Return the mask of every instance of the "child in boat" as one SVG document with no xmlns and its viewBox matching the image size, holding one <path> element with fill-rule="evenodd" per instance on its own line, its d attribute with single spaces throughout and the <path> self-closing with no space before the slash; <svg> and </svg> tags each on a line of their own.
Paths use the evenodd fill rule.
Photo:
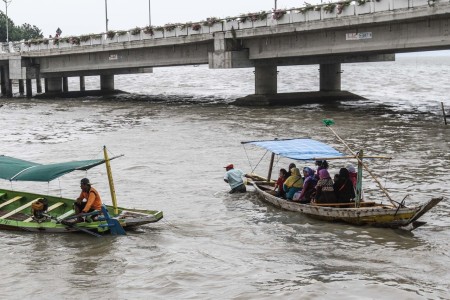
<svg viewBox="0 0 450 300">
<path fill-rule="evenodd" d="M 288 178 L 287 173 L 288 175 L 287 171 L 283 168 L 279 170 L 279 176 L 276 183 L 273 191 L 274 191 L 276 196 L 278 197 L 285 198 L 286 196 L 285 192 L 283 188 L 283 185 L 287 178 Z"/>
<path fill-rule="evenodd" d="M 316 192 L 314 200 L 311 202 L 316 203 L 335 203 L 336 201 L 336 195 L 333 187 L 334 183 L 326 169 L 323 169 L 319 171 L 319 180 L 317 183 L 316 188 Z"/>
<path fill-rule="evenodd" d="M 298 168 L 293 168 L 289 171 L 291 171 L 291 176 L 289 176 L 286 180 L 283 185 L 283 188 L 286 193 L 286 199 L 288 200 L 292 200 L 295 193 L 303 188 L 303 179 L 300 175 L 300 172 Z"/>
<path fill-rule="evenodd" d="M 345 203 L 349 202 L 353 199 L 355 198 L 355 193 L 352 181 L 351 180 L 349 171 L 345 168 L 341 168 L 340 171 L 335 180 L 334 186 L 333 186 L 336 194 L 337 200 L 337 202 Z"/>
</svg>

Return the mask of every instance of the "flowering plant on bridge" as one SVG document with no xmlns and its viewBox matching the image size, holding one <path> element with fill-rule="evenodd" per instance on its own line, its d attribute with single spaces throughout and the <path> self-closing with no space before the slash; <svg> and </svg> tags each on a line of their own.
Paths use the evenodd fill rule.
<svg viewBox="0 0 450 300">
<path fill-rule="evenodd" d="M 158 26 L 154 27 L 154 30 L 157 31 L 164 32 L 164 29 L 166 29 L 162 26 Z"/>
<path fill-rule="evenodd" d="M 226 22 L 230 22 L 235 21 L 239 19 L 238 17 L 231 17 L 229 16 L 225 18 Z"/>
<path fill-rule="evenodd" d="M 86 42 L 90 40 L 91 39 L 91 35 L 81 35 L 80 37 L 80 41 L 82 42 Z"/>
<path fill-rule="evenodd" d="M 201 24 L 197 23 L 193 23 L 195 24 L 192 24 L 191 29 L 195 31 L 199 31 L 201 28 Z"/>
<path fill-rule="evenodd" d="M 358 6 L 365 4 L 366 2 L 370 2 L 370 0 L 356 0 L 357 5 L 360 5 Z"/>
<path fill-rule="evenodd" d="M 336 6 L 336 4 L 334 3 L 328 3 L 330 4 L 326 4 L 322 6 L 324 11 L 327 13 L 331 13 L 335 10 Z"/>
<path fill-rule="evenodd" d="M 188 23 L 180 24 L 179 26 L 181 30 L 185 30 L 187 28 L 191 28 L 192 26 L 192 22 L 186 22 Z"/>
<path fill-rule="evenodd" d="M 351 0 L 347 0 L 345 1 L 341 1 L 337 3 L 337 14 L 341 14 L 345 7 L 346 7 L 350 5 L 352 1 Z"/>
<path fill-rule="evenodd" d="M 69 43 L 73 45 L 80 45 L 80 39 L 81 38 L 77 37 L 71 36 L 73 37 L 69 37 Z"/>
<path fill-rule="evenodd" d="M 216 17 L 209 17 L 211 18 L 207 18 L 205 22 L 204 20 L 202 24 L 205 26 L 211 27 L 215 24 L 221 22 L 219 21 L 221 20 Z"/>
<path fill-rule="evenodd" d="M 309 11 L 311 11 L 315 10 L 315 7 L 314 6 L 310 4 L 305 2 L 305 7 L 300 8 L 299 11 L 300 13 L 305 14 Z M 320 7 L 319 8 L 320 10 Z"/>
<path fill-rule="evenodd" d="M 177 25 L 175 24 L 169 23 L 164 25 L 164 29 L 169 32 L 170 32 L 176 29 Z"/>
<path fill-rule="evenodd" d="M 137 27 L 134 27 L 136 28 L 130 30 L 131 35 L 139 35 L 141 31 L 141 28 Z"/>
<path fill-rule="evenodd" d="M 118 31 L 115 33 L 119 36 L 123 36 L 128 34 L 128 31 L 127 31 L 119 30 L 121 31 Z"/>
<path fill-rule="evenodd" d="M 272 18 L 276 20 L 279 20 L 288 12 L 284 9 L 276 9 L 278 10 L 274 10 L 272 14 Z"/>
<path fill-rule="evenodd" d="M 154 35 L 154 31 L 152 26 L 146 26 L 146 28 L 145 26 L 143 30 L 145 35 L 146 34 L 153 36 Z"/>
<path fill-rule="evenodd" d="M 106 34 L 107 38 L 112 40 L 116 35 L 116 32 L 112 30 L 108 30 Z"/>
</svg>

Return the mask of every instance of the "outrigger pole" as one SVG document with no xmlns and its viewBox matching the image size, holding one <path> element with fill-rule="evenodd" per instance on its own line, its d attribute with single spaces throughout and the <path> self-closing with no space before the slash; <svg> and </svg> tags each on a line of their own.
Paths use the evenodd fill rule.
<svg viewBox="0 0 450 300">
<path fill-rule="evenodd" d="M 104 152 L 104 156 L 105 162 L 108 178 L 111 196 L 112 201 L 114 210 L 114 214 L 117 215 L 118 213 L 118 209 L 115 191 L 110 162 L 107 151 L 106 146 L 103 147 Z"/>
<path fill-rule="evenodd" d="M 355 154 L 355 153 L 348 145 L 331 127 L 334 123 L 334 121 L 329 119 L 324 119 L 323 122 L 325 125 L 339 140 L 352 154 L 357 159 L 359 164 L 364 167 L 364 168 L 371 176 L 375 181 L 379 187 L 383 192 L 392 204 L 396 207 L 398 207 L 398 202 L 392 199 L 387 191 L 382 185 L 376 177 L 370 170 L 363 162 L 360 158 L 358 153 Z"/>
</svg>

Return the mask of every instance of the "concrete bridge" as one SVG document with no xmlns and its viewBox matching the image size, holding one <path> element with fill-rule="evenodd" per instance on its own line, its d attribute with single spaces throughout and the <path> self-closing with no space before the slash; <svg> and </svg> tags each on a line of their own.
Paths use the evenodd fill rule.
<svg viewBox="0 0 450 300">
<path fill-rule="evenodd" d="M 32 97 L 32 80 L 36 80 L 38 94 L 42 92 L 41 78 L 45 79 L 45 94 L 56 94 L 68 92 L 68 77 L 80 77 L 80 91 L 85 91 L 84 76 L 100 76 L 100 91 L 107 93 L 114 90 L 114 75 L 152 72 L 152 67 L 208 64 L 211 69 L 255 68 L 255 94 L 241 99 L 246 104 L 274 104 L 302 99 L 336 99 L 352 97 L 353 94 L 341 91 L 341 63 L 389 61 L 395 60 L 395 53 L 450 49 L 450 2 L 446 0 L 374 0 L 357 5 L 355 1 L 309 6 L 302 8 L 242 16 L 225 20 L 210 20 L 204 23 L 168 25 L 160 27 L 137 28 L 129 31 L 111 32 L 95 35 L 4 44 L 0 52 L 1 84 L 1 94 L 12 97 L 12 80 L 19 80 L 19 89 L 23 94 L 25 82 L 27 96 Z M 316 93 L 285 95 L 277 94 L 277 67 L 282 66 L 320 64 L 320 90 Z"/>
</svg>

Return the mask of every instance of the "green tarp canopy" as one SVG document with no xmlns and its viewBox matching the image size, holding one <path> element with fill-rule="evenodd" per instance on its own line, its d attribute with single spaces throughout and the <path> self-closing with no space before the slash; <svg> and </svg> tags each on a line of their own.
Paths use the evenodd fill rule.
<svg viewBox="0 0 450 300">
<path fill-rule="evenodd" d="M 87 170 L 105 162 L 104 159 L 89 160 L 65 162 L 61 163 L 47 164 L 45 165 L 33 162 L 18 159 L 6 156 L 0 156 L 0 178 L 12 181 L 31 181 L 48 182 L 76 170 Z"/>
</svg>

